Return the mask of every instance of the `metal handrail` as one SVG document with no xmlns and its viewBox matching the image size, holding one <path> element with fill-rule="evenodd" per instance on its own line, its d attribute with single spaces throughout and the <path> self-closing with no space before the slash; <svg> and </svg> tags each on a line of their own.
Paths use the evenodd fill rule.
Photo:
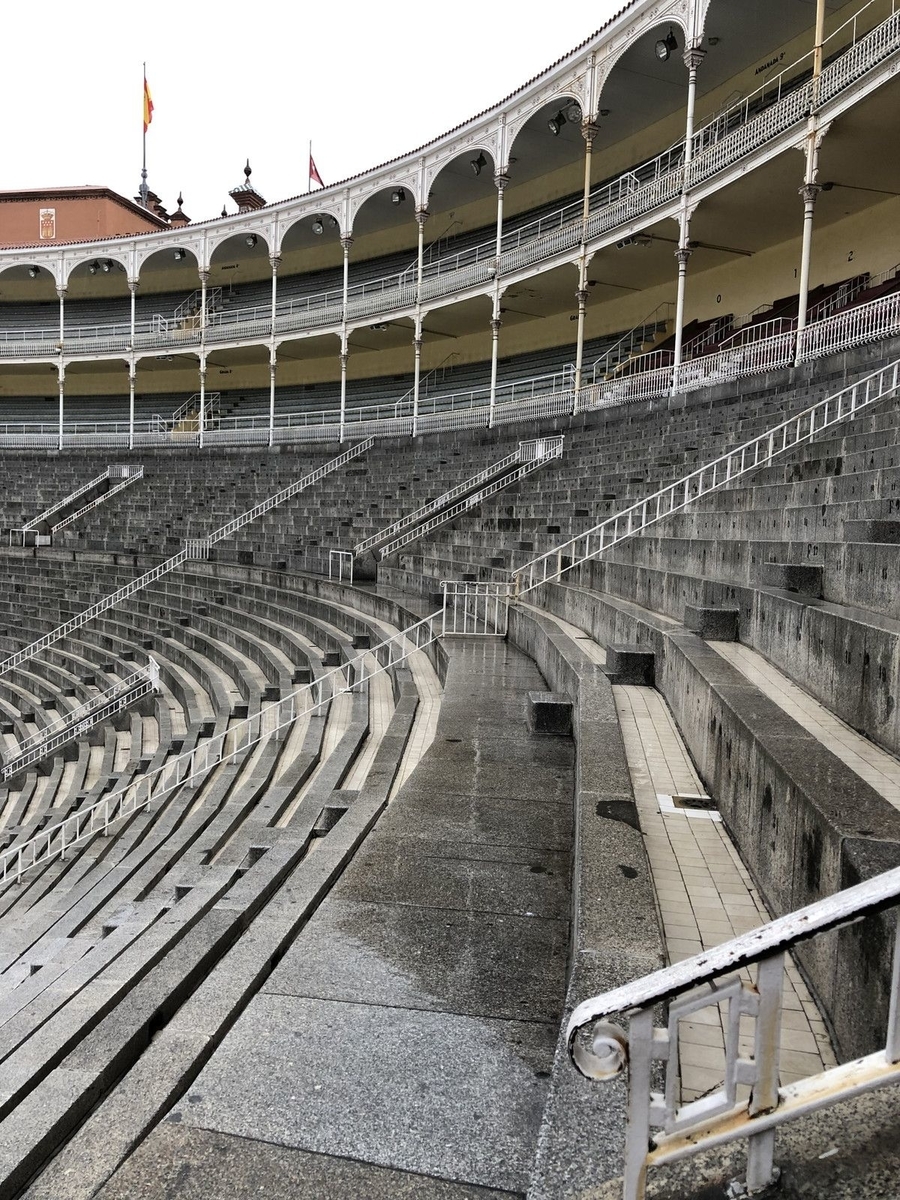
<svg viewBox="0 0 900 1200">
<path fill-rule="evenodd" d="M 51 527 L 51 534 L 61 531 L 83 516 L 106 502 L 136 481 L 143 477 L 143 467 L 139 467 L 135 470 L 130 472 L 117 484 L 104 493 Z"/>
<path fill-rule="evenodd" d="M 444 524 L 480 505 L 486 499 L 517 482 L 544 466 L 549 461 L 561 457 L 563 449 L 563 436 L 541 439 L 539 443 L 545 448 L 541 454 L 524 458 L 518 450 L 514 459 L 521 464 L 505 475 L 433 516 L 414 525 L 381 546 L 382 557 L 386 557 Z"/>
<path fill-rule="evenodd" d="M 111 686 L 42 728 L 36 734 L 20 743 L 16 755 L 3 765 L 0 778 L 8 780 L 29 765 L 40 760 L 68 742 L 88 731 L 105 718 L 123 710 L 143 696 L 159 690 L 159 666 L 151 656 L 147 666 L 118 681 Z"/>
<path fill-rule="evenodd" d="M 516 450 L 432 500 L 428 501 L 417 509 L 399 518 L 388 526 L 353 546 L 352 554 L 357 557 L 384 542 L 388 541 L 396 534 L 410 526 L 416 524 L 450 504 L 454 500 L 479 486 L 500 472 L 522 461 L 524 443 L 520 443 Z"/>
<path fill-rule="evenodd" d="M 50 506 L 37 516 L 33 518 L 22 526 L 22 530 L 31 530 L 47 520 L 56 512 L 66 507 L 81 496 L 109 479 L 110 468 L 108 467 L 101 475 L 89 481 L 59 501 Z"/>
<path fill-rule="evenodd" d="M 374 442 L 370 437 L 348 450 L 216 530 L 205 538 L 192 540 L 184 549 L 48 633 L 0 662 L 0 676 L 36 656 L 40 651 L 70 635 L 90 621 L 180 566 L 190 558 L 205 556 L 210 547 L 272 509 L 371 448 Z"/>
<path fill-rule="evenodd" d="M 895 933 L 890 1003 L 884 1049 L 789 1085 L 779 1086 L 779 1037 L 785 957 L 797 944 L 895 906 L 900 902 L 900 868 L 895 868 L 708 950 L 577 1005 L 567 1023 L 566 1042 L 573 1064 L 585 1078 L 607 1081 L 629 1071 L 623 1200 L 644 1200 L 647 1168 L 684 1158 L 743 1137 L 749 1139 L 746 1192 L 761 1190 L 778 1177 L 773 1161 L 775 1127 L 790 1120 L 864 1092 L 878 1089 L 900 1080 L 900 922 Z M 678 1022 L 704 1007 L 727 1005 L 729 1034 L 722 1087 L 698 1100 L 682 1104 L 678 1082 Z M 736 1034 L 742 1016 L 755 1021 L 753 1056 L 741 1055 Z M 665 1091 L 651 1091 L 654 1062 L 664 1061 Z M 661 1004 L 667 1007 L 667 1024 L 661 1028 L 654 1025 L 654 1012 Z M 755 984 L 743 981 L 736 972 L 757 965 Z M 627 1034 L 614 1019 L 621 1014 L 630 1018 Z M 739 1099 L 739 1085 L 751 1085 L 748 1098 Z M 581 1034 L 590 1027 L 593 1034 L 589 1045 Z"/>
<path fill-rule="evenodd" d="M 522 596 L 545 583 L 555 579 L 668 516 L 683 509 L 701 497 L 726 486 L 738 478 L 769 463 L 773 459 L 807 441 L 822 430 L 854 417 L 863 409 L 896 392 L 900 383 L 900 360 L 896 360 L 781 423 L 619 512 L 529 561 L 512 573 L 517 596 Z"/>
<path fill-rule="evenodd" d="M 261 706 L 259 712 L 176 757 L 51 826 L 26 841 L 0 853 L 0 884 L 20 880 L 25 871 L 64 855 L 67 850 L 109 830 L 118 821 L 185 786 L 194 786 L 218 765 L 231 762 L 264 739 L 281 734 L 299 718 L 319 710 L 340 695 L 353 691 L 380 673 L 396 667 L 440 637 L 439 623 L 443 612 L 439 610 L 358 655 L 279 700 Z"/>
</svg>

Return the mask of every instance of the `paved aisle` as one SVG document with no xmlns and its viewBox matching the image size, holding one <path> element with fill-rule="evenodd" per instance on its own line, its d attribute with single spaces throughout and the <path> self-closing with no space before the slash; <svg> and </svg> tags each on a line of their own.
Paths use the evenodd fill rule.
<svg viewBox="0 0 900 1200">
<path fill-rule="evenodd" d="M 524 721 L 526 692 L 547 687 L 531 660 L 498 640 L 447 643 L 451 662 L 434 743 L 388 808 L 351 865 L 203 1070 L 183 1103 L 156 1129 L 102 1196 L 193 1197 L 193 1186 L 218 1200 L 261 1194 L 271 1200 L 299 1196 L 376 1200 L 380 1197 L 455 1200 L 522 1195 L 527 1185 L 563 1004 L 568 933 L 569 849 L 572 835 L 573 753 L 572 741 L 530 737 Z"/>
</svg>

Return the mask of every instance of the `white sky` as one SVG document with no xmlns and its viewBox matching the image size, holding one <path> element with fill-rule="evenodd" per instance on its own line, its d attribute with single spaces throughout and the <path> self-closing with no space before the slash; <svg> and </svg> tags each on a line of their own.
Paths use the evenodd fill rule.
<svg viewBox="0 0 900 1200">
<path fill-rule="evenodd" d="M 140 183 L 142 116 L 142 63 L 144 59 L 155 108 L 147 140 L 149 185 L 172 212 L 180 188 L 186 213 L 194 220 L 217 216 L 225 203 L 234 212 L 227 191 L 243 180 L 242 167 L 249 156 L 254 184 L 269 202 L 296 195 L 307 190 L 307 142 L 326 184 L 374 166 L 431 139 L 497 101 L 593 33 L 625 0 L 564 4 L 518 0 L 457 0 L 439 5 L 413 0 L 346 0 L 342 3 L 266 0 L 254 4 L 187 0 L 182 4 L 151 5 L 110 0 L 43 0 L 34 7 L 20 2 L 4 13 L 4 42 L 9 51 L 0 78 L 2 189 L 101 184 L 133 197 Z"/>
</svg>

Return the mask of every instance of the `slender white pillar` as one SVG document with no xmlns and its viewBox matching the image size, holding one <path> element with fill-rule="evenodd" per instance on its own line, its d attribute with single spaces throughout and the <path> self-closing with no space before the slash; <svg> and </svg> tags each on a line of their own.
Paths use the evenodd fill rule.
<svg viewBox="0 0 900 1200">
<path fill-rule="evenodd" d="M 345 434 L 347 375 L 347 369 L 349 353 L 345 333 L 342 337 L 340 357 L 341 372 L 340 405 L 339 440 L 343 443 Z"/>
<path fill-rule="evenodd" d="M 277 355 L 275 337 L 275 328 L 277 308 L 277 271 L 281 260 L 279 255 L 271 255 L 270 262 L 272 273 L 271 302 L 270 335 L 270 391 L 268 445 L 272 447 L 274 440 L 275 390 L 275 380 Z"/>
<path fill-rule="evenodd" d="M 209 271 L 204 269 L 199 272 L 201 287 L 200 333 L 200 340 L 202 345 L 205 338 L 205 333 L 207 317 L 207 305 L 206 301 L 207 293 L 207 287 L 209 276 Z"/>
<path fill-rule="evenodd" d="M 128 445 L 129 449 L 134 449 L 134 420 L 135 398 L 136 370 L 136 362 L 133 350 L 129 362 L 129 426 Z"/>
<path fill-rule="evenodd" d="M 673 384 L 677 384 L 677 378 L 682 359 L 684 315 L 687 265 L 692 252 L 690 244 L 690 221 L 695 206 L 691 206 L 689 199 L 690 166 L 692 161 L 696 95 L 697 70 L 707 53 L 697 45 L 685 49 L 683 59 L 688 70 L 688 84 L 685 127 L 683 179 L 679 220 L 679 244 L 675 254 L 678 269 L 676 303 Z"/>
<path fill-rule="evenodd" d="M 824 0 L 817 0 L 813 61 L 812 96 L 812 110 L 808 118 L 805 163 L 804 182 L 799 191 L 804 207 L 802 236 L 795 361 L 799 363 L 802 350 L 803 334 L 807 324 L 813 219 L 816 201 L 821 188 L 817 181 L 819 147 L 829 125 L 819 126 L 817 115 L 824 35 L 825 7 Z"/>
<path fill-rule="evenodd" d="M 587 273 L 588 259 L 586 247 L 587 237 L 587 226 L 590 209 L 591 169 L 593 144 L 600 127 L 588 120 L 582 123 L 582 132 L 585 142 L 585 149 L 581 246 L 578 265 L 579 279 L 576 294 L 578 320 L 577 329 L 573 413 L 578 411 L 582 384 L 584 335 L 587 295 Z"/>
<path fill-rule="evenodd" d="M 420 391 L 421 358 L 422 340 L 422 314 L 417 313 L 415 319 L 414 346 L 414 372 L 413 405 L 412 437 L 417 436 L 418 426 Z"/>
<path fill-rule="evenodd" d="M 198 447 L 203 449 L 206 417 L 205 408 L 206 356 L 202 352 L 199 360 L 200 388 L 200 398 L 198 418 Z"/>
<path fill-rule="evenodd" d="M 67 286 L 58 286 L 56 290 L 59 298 L 59 343 L 60 353 L 62 353 L 64 340 L 65 328 L 65 298 L 67 290 Z"/>
<path fill-rule="evenodd" d="M 58 390 L 59 394 L 58 405 L 58 449 L 62 449 L 64 445 L 64 402 L 65 380 L 65 366 L 61 356 L 58 367 Z"/>
<path fill-rule="evenodd" d="M 419 207 L 415 215 L 418 227 L 417 248 L 417 275 L 414 344 L 414 372 L 412 436 L 416 437 L 418 430 L 420 391 L 422 334 L 423 316 L 421 306 L 424 265 L 424 228 L 429 215 L 427 208 Z"/>
<path fill-rule="evenodd" d="M 349 284 L 349 255 L 353 240 L 351 235 L 347 234 L 341 237 L 343 252 L 342 322 L 340 359 L 341 363 L 341 379 L 339 440 L 343 442 L 345 434 L 347 380 L 347 363 L 349 351 L 347 324 L 347 319 Z"/>
<path fill-rule="evenodd" d="M 491 325 L 492 338 L 491 376 L 489 399 L 489 427 L 493 427 L 495 410 L 499 344 L 499 332 L 502 323 L 500 317 L 500 306 L 501 288 L 500 283 L 503 225 L 503 207 L 505 188 L 509 181 L 508 175 L 496 174 L 495 181 L 498 195 L 497 210 L 494 279 Z"/>
<path fill-rule="evenodd" d="M 270 374 L 269 415 L 268 444 L 270 448 L 273 445 L 274 437 L 275 397 L 276 375 L 276 350 L 274 344 L 270 347 L 270 364 L 269 368 Z"/>
<path fill-rule="evenodd" d="M 139 285 L 139 281 L 135 279 L 129 279 L 128 284 L 130 295 L 130 344 L 133 351 L 135 347 L 136 327 L 136 293 Z"/>
</svg>

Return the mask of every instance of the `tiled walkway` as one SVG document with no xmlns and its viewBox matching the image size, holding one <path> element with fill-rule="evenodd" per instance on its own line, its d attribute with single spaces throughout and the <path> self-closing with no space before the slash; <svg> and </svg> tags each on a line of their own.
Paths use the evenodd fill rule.
<svg viewBox="0 0 900 1200">
<path fill-rule="evenodd" d="M 763 692 L 769 698 L 895 807 L 900 808 L 900 761 L 859 734 L 789 679 L 758 653 L 741 644 L 711 641 L 709 645 Z"/>
<path fill-rule="evenodd" d="M 615 685 L 613 690 L 663 926 L 669 961 L 679 961 L 728 940 L 772 919 L 715 810 L 680 808 L 669 799 L 674 796 L 702 797 L 706 794 L 663 697 L 652 688 Z M 813 1074 L 835 1061 L 825 1025 L 793 961 L 787 960 L 781 1047 L 782 1083 Z M 690 1100 L 721 1084 L 724 1059 L 724 1032 L 719 1012 L 710 1007 L 679 1023 L 683 1099 Z M 605 651 L 574 625 L 542 612 L 574 640 L 596 664 L 605 663 Z M 742 1052 L 752 1049 L 748 1041 L 741 1041 Z"/>
</svg>

